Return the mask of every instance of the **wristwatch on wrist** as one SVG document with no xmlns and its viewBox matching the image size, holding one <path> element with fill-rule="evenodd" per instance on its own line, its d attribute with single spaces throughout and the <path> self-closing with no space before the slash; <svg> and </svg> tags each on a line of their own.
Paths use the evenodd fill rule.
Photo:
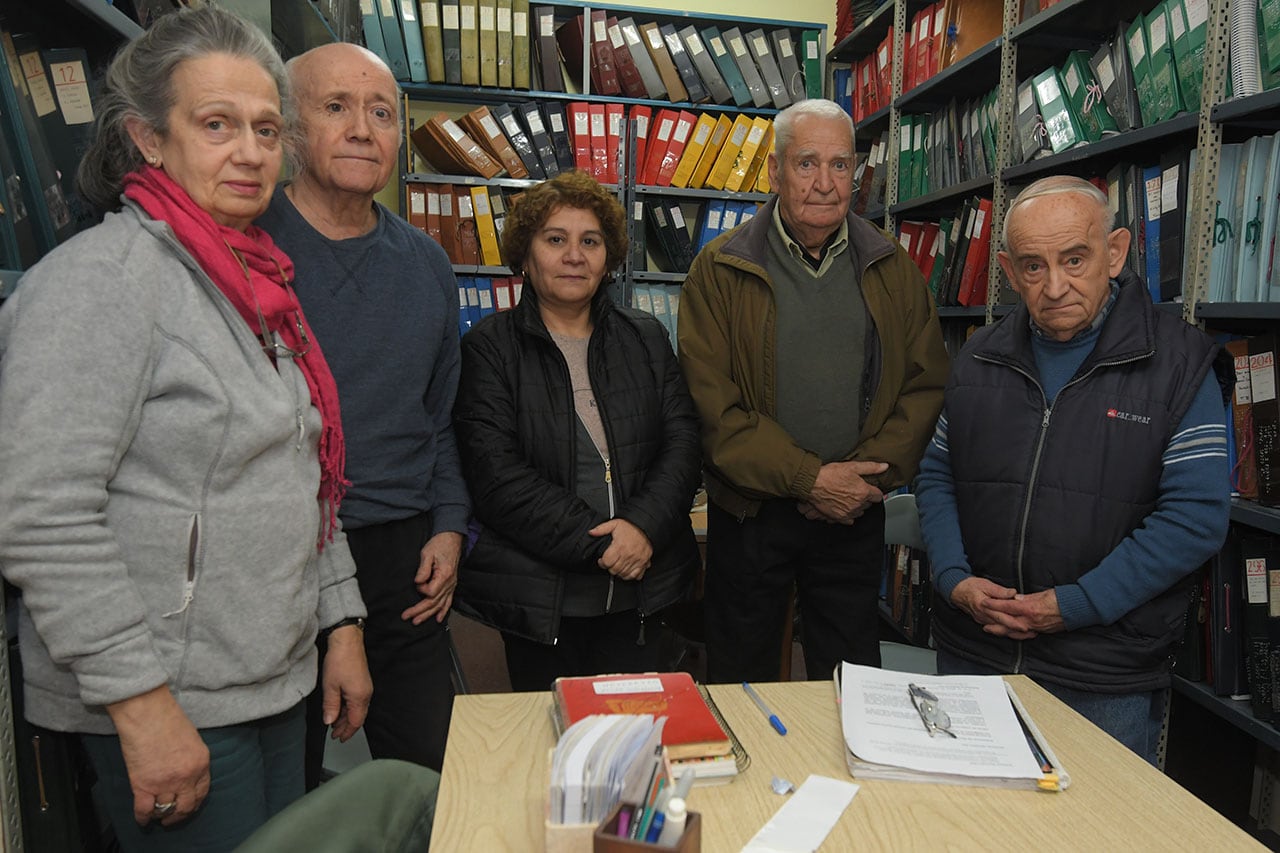
<svg viewBox="0 0 1280 853">
<path fill-rule="evenodd" d="M 320 631 L 320 636 L 326 638 L 335 630 L 342 627 L 354 625 L 363 633 L 365 627 L 366 621 L 364 617 L 347 617 Z"/>
</svg>

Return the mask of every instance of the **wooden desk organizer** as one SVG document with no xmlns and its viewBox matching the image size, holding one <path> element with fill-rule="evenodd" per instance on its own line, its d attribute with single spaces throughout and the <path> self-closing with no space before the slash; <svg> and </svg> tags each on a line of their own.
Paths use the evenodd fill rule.
<svg viewBox="0 0 1280 853">
<path fill-rule="evenodd" d="M 618 804 L 609 815 L 596 829 L 593 836 L 593 853 L 656 853 L 656 851 L 676 851 L 676 853 L 701 853 L 701 828 L 700 813 L 688 811 L 684 831 L 676 845 L 669 847 L 621 837 L 617 835 L 618 816 L 622 805 Z"/>
</svg>

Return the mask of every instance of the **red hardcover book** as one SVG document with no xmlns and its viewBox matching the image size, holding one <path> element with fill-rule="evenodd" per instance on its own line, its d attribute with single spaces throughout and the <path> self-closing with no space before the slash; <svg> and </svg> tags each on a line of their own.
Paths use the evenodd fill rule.
<svg viewBox="0 0 1280 853">
<path fill-rule="evenodd" d="M 913 79 L 916 86 L 927 80 L 929 75 L 929 57 L 933 49 L 932 37 L 934 10 L 932 5 L 917 13 L 919 24 L 919 32 L 915 39 L 915 73 Z"/>
<path fill-rule="evenodd" d="M 590 173 L 592 153 L 590 133 L 590 124 L 589 105 L 585 102 L 571 102 L 568 106 L 568 116 L 574 154 L 574 164 L 577 169 Z"/>
<path fill-rule="evenodd" d="M 698 118 L 695 114 L 685 111 L 679 111 L 666 151 L 663 156 L 656 178 L 657 186 L 670 186 L 672 178 L 685 149 L 689 136 Z"/>
<path fill-rule="evenodd" d="M 642 171 L 638 174 L 637 183 L 647 185 L 654 185 L 679 114 L 676 110 L 662 108 L 652 122 Z"/>
<path fill-rule="evenodd" d="M 607 182 L 608 165 L 611 159 L 608 147 L 604 104 L 594 103 L 589 105 L 590 129 L 590 148 L 591 152 L 590 173 L 598 182 Z"/>
<path fill-rule="evenodd" d="M 614 58 L 614 65 L 623 94 L 629 97 L 647 99 L 649 95 L 642 78 L 629 50 L 616 18 L 611 17 L 606 20 L 606 31 Z"/>
<path fill-rule="evenodd" d="M 685 672 L 629 674 L 558 678 L 553 686 L 556 709 L 565 728 L 592 714 L 648 714 L 667 717 L 662 741 L 670 759 L 676 760 L 729 754 L 733 748 L 730 739 L 711 711 L 691 676 Z"/>
</svg>

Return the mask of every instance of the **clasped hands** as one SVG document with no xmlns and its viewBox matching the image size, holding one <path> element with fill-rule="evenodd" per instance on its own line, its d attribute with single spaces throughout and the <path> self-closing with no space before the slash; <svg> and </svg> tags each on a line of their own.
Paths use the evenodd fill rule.
<svg viewBox="0 0 1280 853">
<path fill-rule="evenodd" d="M 808 519 L 852 526 L 871 504 L 883 502 L 884 496 L 879 489 L 866 481 L 864 477 L 880 474 L 888 469 L 887 462 L 855 461 L 826 463 L 821 466 L 807 500 L 797 502 L 798 510 Z"/>
<path fill-rule="evenodd" d="M 951 593 L 951 603 L 968 614 L 989 634 L 1016 640 L 1032 639 L 1040 634 L 1058 632 L 1064 629 L 1055 590 L 1051 589 L 1036 593 L 1022 594 L 1015 589 L 1002 586 L 984 578 L 970 577 L 958 583 Z"/>
</svg>

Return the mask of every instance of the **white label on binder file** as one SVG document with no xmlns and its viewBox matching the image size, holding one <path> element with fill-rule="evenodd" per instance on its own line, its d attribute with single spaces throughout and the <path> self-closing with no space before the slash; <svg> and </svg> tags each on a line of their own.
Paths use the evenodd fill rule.
<svg viewBox="0 0 1280 853">
<path fill-rule="evenodd" d="M 609 39 L 613 47 L 616 49 L 624 47 L 625 43 L 624 38 L 621 32 L 621 28 L 616 24 L 607 28 Z"/>
<path fill-rule="evenodd" d="M 1267 575 L 1265 558 L 1251 558 L 1245 560 L 1246 592 L 1246 599 L 1248 604 L 1267 604 Z"/>
<path fill-rule="evenodd" d="M 49 82 L 45 75 L 42 61 L 38 52 L 32 51 L 21 56 L 20 61 L 32 99 L 36 108 L 37 115 L 42 117 L 55 111 L 57 107 L 55 103 Z"/>
<path fill-rule="evenodd" d="M 674 123 L 672 119 L 665 119 L 660 122 L 657 133 L 657 139 L 661 142 L 668 142 Z"/>
<path fill-rule="evenodd" d="M 361 15 L 373 15 L 375 10 L 374 9 L 373 0 L 360 0 Z"/>
<path fill-rule="evenodd" d="M 443 123 L 443 127 L 452 139 L 456 142 L 460 141 L 464 134 L 460 127 L 453 121 L 447 118 Z"/>
<path fill-rule="evenodd" d="M 449 29 L 455 30 L 459 29 L 459 13 L 457 5 L 446 4 L 441 7 L 442 21 L 442 28 Z"/>
<path fill-rule="evenodd" d="M 686 227 L 686 226 L 682 211 L 678 206 L 671 207 L 671 217 L 673 224 L 682 229 Z"/>
<path fill-rule="evenodd" d="M 460 25 L 463 30 L 476 29 L 476 8 L 472 6 L 460 6 Z"/>
<path fill-rule="evenodd" d="M 643 220 L 643 203 L 639 201 L 635 201 L 633 209 L 633 220 L 638 221 Z"/>
<path fill-rule="evenodd" d="M 1064 78 L 1064 82 L 1067 88 L 1068 92 L 1073 94 L 1079 89 L 1079 79 L 1075 64 L 1071 64 L 1067 66 Z"/>
<path fill-rule="evenodd" d="M 512 10 L 506 7 L 500 7 L 497 11 L 497 30 L 501 33 L 509 33 L 512 29 Z"/>
<path fill-rule="evenodd" d="M 692 125 L 688 120 L 681 120 L 676 125 L 674 133 L 674 141 L 681 143 L 685 143 Z"/>
<path fill-rule="evenodd" d="M 540 115 L 535 111 L 530 111 L 524 114 L 531 132 L 535 135 L 545 132 L 545 127 L 542 122 Z"/>
<path fill-rule="evenodd" d="M 477 193 L 472 193 L 475 214 L 482 216 L 491 214 L 487 191 L 482 191 Z"/>
<path fill-rule="evenodd" d="M 513 33 L 515 37 L 527 37 L 528 33 L 528 12 L 513 12 L 512 17 L 512 21 Z"/>
<path fill-rule="evenodd" d="M 655 50 L 662 49 L 663 43 L 661 35 L 658 29 L 655 27 L 647 31 L 647 35 L 649 40 L 650 46 Z"/>
<path fill-rule="evenodd" d="M 1167 37 L 1166 24 L 1166 18 L 1162 15 L 1156 15 L 1149 23 L 1150 50 L 1154 53 L 1162 50 L 1165 45 Z"/>
<path fill-rule="evenodd" d="M 1179 166 L 1174 166 L 1163 171 L 1161 185 L 1161 213 L 1168 213 L 1177 209 L 1179 177 Z"/>
<path fill-rule="evenodd" d="M 591 136 L 603 137 L 605 134 L 605 129 L 604 114 L 594 113 L 589 115 L 590 121 L 590 132 Z"/>
<path fill-rule="evenodd" d="M 621 28 L 628 45 L 638 45 L 642 43 L 634 23 Z"/>
<path fill-rule="evenodd" d="M 70 125 L 74 125 L 91 123 L 94 119 L 93 107 L 83 64 L 79 60 L 50 64 L 50 71 L 58 101 L 63 113 L 64 121 Z"/>
<path fill-rule="evenodd" d="M 780 55 L 784 58 L 790 58 L 793 54 L 793 50 L 790 39 L 785 37 L 783 37 L 778 39 L 778 47 Z"/>
<path fill-rule="evenodd" d="M 380 0 L 380 7 L 382 15 L 388 17 L 392 17 L 395 15 L 395 11 L 393 3 L 393 0 Z"/>
<path fill-rule="evenodd" d="M 695 57 L 700 55 L 705 51 L 700 39 L 699 39 L 694 35 L 685 42 L 689 55 Z"/>
<path fill-rule="evenodd" d="M 649 127 L 650 120 L 649 116 L 642 115 L 635 118 L 637 139 L 647 139 L 647 135 Z"/>
<path fill-rule="evenodd" d="M 488 6 L 483 6 L 479 8 L 480 25 L 480 29 L 485 30 L 495 30 L 495 18 L 496 8 Z"/>
<path fill-rule="evenodd" d="M 721 212 L 720 210 L 709 210 L 707 214 L 707 220 L 708 230 L 714 231 L 718 231 L 720 226 Z"/>
<path fill-rule="evenodd" d="M 481 125 L 488 138 L 492 139 L 496 138 L 500 134 L 500 130 L 491 115 L 485 115 L 480 120 Z"/>
<path fill-rule="evenodd" d="M 712 37 L 710 41 L 711 50 L 714 52 L 716 56 L 724 56 L 726 52 L 723 42 L 719 37 Z"/>
<path fill-rule="evenodd" d="M 501 119 L 504 128 L 508 136 L 513 136 L 518 133 L 520 129 L 513 115 L 508 114 Z"/>
<path fill-rule="evenodd" d="M 1036 85 L 1036 92 L 1042 109 L 1055 100 L 1060 99 L 1060 94 L 1057 83 L 1056 76 L 1047 79 Z"/>
<path fill-rule="evenodd" d="M 621 124 L 623 117 L 620 112 L 609 112 L 606 117 L 608 124 L 608 132 L 610 136 L 620 136 L 621 132 Z"/>
<path fill-rule="evenodd" d="M 744 57 L 747 53 L 747 49 L 742 39 L 736 37 L 730 39 L 730 47 L 736 57 Z"/>
<path fill-rule="evenodd" d="M 1170 4 L 1168 7 L 1170 26 L 1173 39 L 1176 41 L 1182 38 L 1186 31 L 1186 27 L 1181 7 L 1176 4 Z"/>
<path fill-rule="evenodd" d="M 882 68 L 888 64 L 888 48 L 886 47 L 880 49 L 877 67 Z"/>
<path fill-rule="evenodd" d="M 754 38 L 752 41 L 757 56 L 767 56 L 769 52 L 768 44 L 765 38 L 761 35 Z"/>
<path fill-rule="evenodd" d="M 417 23 L 415 4 L 412 0 L 401 0 L 401 13 L 406 23 Z"/>
<path fill-rule="evenodd" d="M 429 215 L 439 215 L 440 211 L 440 194 L 435 191 L 428 191 L 427 196 L 427 211 Z"/>
<path fill-rule="evenodd" d="M 444 217 L 449 217 L 453 215 L 453 204 L 454 196 L 450 193 L 439 193 L 440 213 Z"/>
<path fill-rule="evenodd" d="M 747 137 L 747 145 L 758 145 L 764 134 L 764 129 L 754 125 Z"/>
<path fill-rule="evenodd" d="M 702 124 L 698 126 L 693 138 L 695 145 L 704 145 L 711 132 L 713 125 Z"/>
<path fill-rule="evenodd" d="M 564 129 L 562 118 L 559 112 L 549 112 L 548 117 L 547 117 L 553 131 L 558 133 L 563 131 Z"/>
<path fill-rule="evenodd" d="M 1194 31 L 1199 27 L 1206 24 L 1208 16 L 1208 0 L 1186 0 L 1187 25 L 1189 30 Z"/>
<path fill-rule="evenodd" d="M 900 140 L 900 152 L 909 152 L 911 149 L 911 133 L 902 133 Z"/>
<path fill-rule="evenodd" d="M 1146 210 L 1148 217 L 1151 221 L 1159 221 L 1162 205 L 1160 192 L 1161 186 L 1161 180 L 1158 178 L 1154 178 L 1145 181 L 1146 203 Z"/>
<path fill-rule="evenodd" d="M 1109 54 L 1104 54 L 1097 67 L 1097 72 L 1101 83 L 1104 89 L 1108 89 L 1112 87 L 1115 79 L 1114 72 Z"/>
<path fill-rule="evenodd" d="M 818 58 L 818 45 L 816 39 L 807 43 L 807 59 L 816 61 Z"/>
<path fill-rule="evenodd" d="M 1249 355 L 1249 364 L 1253 403 L 1256 404 L 1270 401 L 1276 397 L 1274 362 L 1274 353 L 1269 351 Z"/>
<path fill-rule="evenodd" d="M 597 42 L 605 41 L 607 32 L 606 21 L 594 21 L 593 26 L 594 40 Z"/>
<path fill-rule="evenodd" d="M 550 37 L 554 35 L 554 11 L 548 11 L 539 16 L 539 32 L 542 37 Z"/>
<path fill-rule="evenodd" d="M 589 114 L 585 111 L 579 111 L 574 113 L 573 119 L 574 121 L 574 132 L 575 136 L 582 137 L 589 135 Z"/>
<path fill-rule="evenodd" d="M 1142 29 L 1140 26 L 1129 39 L 1130 58 L 1134 64 L 1140 63 L 1145 56 L 1145 41 Z"/>
<path fill-rule="evenodd" d="M 414 193 L 410 193 L 410 212 L 415 215 L 423 215 L 426 211 L 426 200 L 424 194 Z"/>
<path fill-rule="evenodd" d="M 439 23 L 438 8 L 437 3 L 432 0 L 424 0 L 420 4 L 420 19 L 424 26 L 429 26 L 438 27 Z"/>
<path fill-rule="evenodd" d="M 1020 114 L 1033 108 L 1034 103 L 1034 90 L 1029 86 L 1018 92 L 1018 107 Z"/>
</svg>

